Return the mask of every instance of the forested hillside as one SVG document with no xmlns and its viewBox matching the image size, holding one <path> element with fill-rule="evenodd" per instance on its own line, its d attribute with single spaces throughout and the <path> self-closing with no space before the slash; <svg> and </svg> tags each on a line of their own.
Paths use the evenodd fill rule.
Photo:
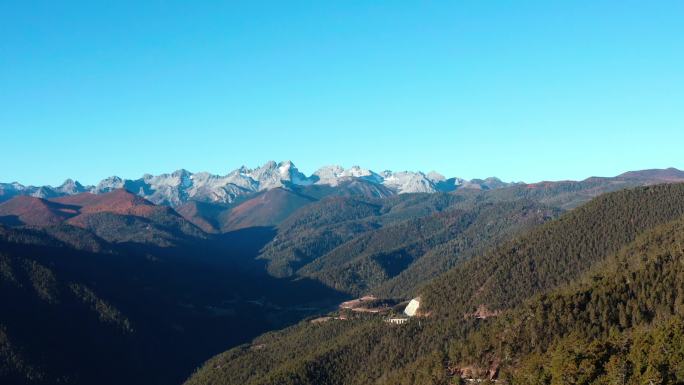
<svg viewBox="0 0 684 385">
<path fill-rule="evenodd" d="M 406 298 L 419 286 L 458 263 L 518 232 L 537 225 L 558 215 L 560 211 L 525 199 L 512 202 L 479 202 L 474 194 L 469 196 L 442 194 L 416 194 L 396 196 L 381 200 L 366 200 L 358 198 L 338 198 L 326 199 L 301 209 L 279 226 L 277 237 L 264 248 L 260 257 L 269 261 L 268 268 L 271 273 L 279 277 L 297 276 L 315 279 L 341 292 L 358 295 L 370 292 L 387 296 Z"/>
<path fill-rule="evenodd" d="M 447 274 L 434 281 L 424 292 L 425 307 L 431 311 L 458 316 L 484 305 L 493 311 L 503 307 L 513 306 L 531 295 L 571 281 L 597 262 L 634 240 L 641 232 L 684 215 L 684 184 L 673 184 L 629 189 L 603 195 L 583 206 L 568 213 L 557 220 L 537 228 L 528 234 L 456 267 Z"/>
<path fill-rule="evenodd" d="M 129 383 L 164 384 L 181 382 L 193 368 L 211 355 L 245 341 L 263 332 L 282 327 L 334 305 L 344 298 L 335 292 L 308 280 L 290 281 L 271 278 L 254 259 L 260 247 L 273 236 L 271 230 L 258 228 L 207 238 L 185 239 L 183 244 L 172 247 L 160 247 L 152 243 L 111 243 L 83 229 L 67 225 L 42 229 L 0 227 L 0 382 L 11 384 L 114 384 Z"/>
<path fill-rule="evenodd" d="M 494 203 L 475 203 L 465 208 L 457 208 L 435 214 L 402 221 L 365 233 L 337 247 L 299 270 L 299 274 L 318 280 L 337 290 L 357 295 L 369 292 L 404 298 L 410 297 L 420 285 L 462 261 L 516 233 L 540 224 L 556 216 L 559 211 L 525 200 L 516 202 Z"/>
<path fill-rule="evenodd" d="M 279 226 L 277 235 L 264 249 L 260 257 L 268 261 L 268 269 L 271 274 L 281 277 L 293 275 L 296 270 L 339 245 L 352 238 L 356 235 L 380 226 L 376 219 L 382 208 L 380 204 L 356 198 L 338 197 L 323 200 L 305 207 L 291 215 L 284 223 Z"/>
<path fill-rule="evenodd" d="M 476 332 L 463 341 L 454 341 L 450 349 L 450 359 L 464 366 L 496 363 L 505 369 L 503 376 L 513 383 L 556 383 L 568 378 L 574 378 L 585 383 L 613 383 L 618 378 L 625 383 L 679 383 L 684 381 L 684 351 L 681 344 L 683 338 L 684 294 L 684 216 L 679 219 L 645 233 L 627 247 L 589 271 L 577 282 L 528 300 L 520 307 L 488 321 Z"/>
<path fill-rule="evenodd" d="M 460 189 L 448 194 L 405 194 L 386 197 L 382 199 L 359 196 L 340 198 L 325 198 L 300 209 L 278 226 L 278 235 L 265 248 L 259 257 L 268 261 L 269 272 L 276 277 L 310 277 L 338 290 L 354 295 L 372 294 L 406 298 L 416 289 L 435 277 L 474 255 L 482 254 L 517 233 L 554 217 L 563 209 L 571 209 L 603 193 L 633 186 L 648 185 L 661 181 L 675 181 L 682 177 L 677 170 L 645 170 L 637 173 L 629 173 L 613 178 L 591 178 L 581 181 L 544 182 L 530 185 L 520 184 L 489 190 Z M 513 205 L 527 205 L 522 211 Z"/>
<path fill-rule="evenodd" d="M 520 237 L 455 267 L 418 293 L 423 296 L 422 315 L 402 325 L 389 325 L 382 316 L 352 314 L 325 322 L 304 322 L 283 331 L 267 334 L 246 345 L 226 352 L 209 361 L 188 380 L 189 384 L 437 384 L 457 383 L 467 378 L 484 379 L 494 377 L 505 383 L 584 383 L 663 383 L 681 382 L 682 355 L 678 343 L 682 339 L 681 294 L 684 290 L 681 271 L 684 233 L 684 185 L 660 185 L 607 194 Z M 476 312 L 481 305 L 487 306 L 487 311 Z"/>
<path fill-rule="evenodd" d="M 493 376 L 510 382 L 559 378 L 559 369 L 545 364 L 566 354 L 586 354 L 578 347 L 563 350 L 570 340 L 597 340 L 631 365 L 639 363 L 631 347 L 612 348 L 617 342 L 656 339 L 678 330 L 678 291 L 664 297 L 668 302 L 643 297 L 679 282 L 666 276 L 679 268 L 664 260 L 639 265 L 627 246 L 659 255 L 677 245 L 681 224 L 670 224 L 684 215 L 684 184 L 655 185 L 605 194 L 580 207 L 567 211 L 549 204 L 554 194 L 576 202 L 608 186 L 603 181 L 518 195 L 519 185 L 498 190 L 380 196 L 334 194 L 330 190 L 298 207 L 290 206 L 292 193 L 273 189 L 222 211 L 206 205 L 184 206 L 186 219 L 170 207 L 158 206 L 122 189 L 103 194 L 78 194 L 51 200 L 20 196 L 0 204 L 0 305 L 3 315 L 0 325 L 0 378 L 19 383 L 48 384 L 131 383 L 178 383 L 210 356 L 247 341 L 254 337 L 333 310 L 351 296 L 374 294 L 383 310 L 379 313 L 342 310 L 268 334 L 212 359 L 190 379 L 188 383 L 247 384 L 424 384 Z M 217 234 L 226 219 L 220 216 L 244 204 L 244 224 L 250 226 L 265 218 L 278 218 L 278 227 L 253 227 Z M 401 301 L 420 296 L 419 316 L 395 326 L 385 322 L 402 311 Z M 598 365 L 592 381 L 608 373 L 601 354 Z M 658 244 L 659 234 L 670 234 L 675 241 Z M 649 287 L 646 280 L 663 282 L 666 286 Z M 615 294 L 628 295 L 622 306 Z M 629 379 L 642 376 L 630 368 Z M 602 310 L 610 302 L 612 313 Z"/>
</svg>

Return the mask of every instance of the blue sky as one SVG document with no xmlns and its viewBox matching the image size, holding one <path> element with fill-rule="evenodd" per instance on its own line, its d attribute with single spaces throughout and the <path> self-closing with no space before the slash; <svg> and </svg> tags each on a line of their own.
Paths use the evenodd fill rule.
<svg viewBox="0 0 684 385">
<path fill-rule="evenodd" d="M 505 180 L 581 179 L 593 175 L 614 175 L 626 170 L 674 166 L 684 169 L 684 1 L 310 1 L 231 1 L 152 1 L 0 1 L 0 139 L 3 158 L 0 181 L 56 185 L 69 176 L 90 184 L 112 174 L 130 178 L 179 169 L 225 173 L 241 165 L 255 166 L 270 160 L 290 159 L 307 174 L 326 164 L 359 165 L 376 170 L 437 170 L 448 176 L 475 177 L 498 176 Z"/>
</svg>

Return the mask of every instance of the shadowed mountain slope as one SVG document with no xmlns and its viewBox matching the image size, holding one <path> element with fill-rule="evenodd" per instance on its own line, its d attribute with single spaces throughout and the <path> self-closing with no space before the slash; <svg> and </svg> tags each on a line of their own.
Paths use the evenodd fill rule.
<svg viewBox="0 0 684 385">
<path fill-rule="evenodd" d="M 59 224 L 79 214 L 79 207 L 77 206 L 52 202 L 44 199 L 27 196 L 18 196 L 8 201 L 0 204 L 0 223 L 11 225 L 50 226 Z"/>
<path fill-rule="evenodd" d="M 60 228 L 49 230 L 54 233 L 60 230 L 68 231 L 64 226 L 60 226 L 66 224 L 85 229 L 110 242 L 154 243 L 160 246 L 169 246 L 188 238 L 204 238 L 205 234 L 195 226 L 184 219 L 168 206 L 156 206 L 143 198 L 122 189 L 100 194 L 83 193 L 46 200 L 32 197 L 18 196 L 0 205 L 0 214 L 5 224 L 15 226 L 27 225 L 44 228 L 59 226 Z"/>
<path fill-rule="evenodd" d="M 194 243 L 161 248 L 152 244 L 108 243 L 109 252 L 95 253 L 70 246 L 39 229 L 17 228 L 13 229 L 0 226 L 0 378 L 0 382 L 16 384 L 118 384 L 122 383 L 155 384 L 179 383 L 197 365 L 209 356 L 236 344 L 244 342 L 264 331 L 280 328 L 341 301 L 344 297 L 310 280 L 279 280 L 264 274 L 262 265 L 253 259 L 263 244 L 273 237 L 273 230 L 257 228 L 222 235 L 208 240 L 196 239 Z"/>
<path fill-rule="evenodd" d="M 281 222 L 292 213 L 301 207 L 315 201 L 315 199 L 292 191 L 281 188 L 278 188 L 262 192 L 251 198 L 233 207 L 228 211 L 221 213 L 219 217 L 221 220 L 221 230 L 224 231 L 257 226 L 274 226 Z"/>
<path fill-rule="evenodd" d="M 571 336 L 557 345 L 560 357 L 590 359 L 597 351 L 563 349 L 563 346 L 577 346 L 571 342 L 575 328 L 583 330 L 587 338 L 606 336 L 612 325 L 635 334 L 623 335 L 632 341 L 655 338 L 668 330 L 675 334 L 684 329 L 659 322 L 653 330 L 639 330 L 640 322 L 665 321 L 682 308 L 679 304 L 682 220 L 684 215 L 684 184 L 644 187 L 603 195 L 559 218 L 458 265 L 416 294 L 421 294 L 420 316 L 396 327 L 383 322 L 382 318 L 362 315 L 319 323 L 303 323 L 276 333 L 267 334 L 253 341 L 253 344 L 235 348 L 214 358 L 188 380 L 188 384 L 457 384 L 460 376 L 473 376 L 474 381 L 486 379 L 490 369 L 496 376 L 506 356 L 515 361 L 506 362 L 507 367 L 521 362 L 506 347 L 532 342 L 527 351 L 544 353 L 549 334 L 560 329 L 559 337 Z M 649 366 L 677 382 L 677 368 L 661 364 L 628 346 L 615 351 L 610 348 L 601 357 L 625 358 L 645 369 Z M 554 363 L 578 362 L 576 375 L 582 374 L 579 361 L 564 361 L 551 355 L 536 361 L 526 355 L 522 363 L 542 369 L 526 373 L 535 375 L 553 367 Z M 607 369 L 607 362 L 597 358 L 598 375 L 617 372 Z M 674 347 L 673 343 L 682 339 L 673 334 L 671 342 L 661 338 L 658 347 Z M 490 322 L 503 322 L 500 332 L 486 332 Z M 527 308 L 509 321 L 508 313 Z M 623 318 L 619 298 L 625 298 Z M 514 383 L 550 383 L 543 380 Z M 579 281 L 577 288 L 562 289 Z M 514 338 L 508 342 L 499 343 L 500 338 Z M 513 382 L 510 376 L 498 379 Z M 675 366 L 684 361 L 675 361 L 669 363 Z M 643 380 L 644 371 L 636 373 Z M 469 368 L 462 367 L 467 364 L 477 365 Z"/>
<path fill-rule="evenodd" d="M 426 216 L 393 223 L 363 234 L 337 247 L 299 270 L 298 274 L 316 279 L 338 290 L 358 295 L 370 292 L 377 294 L 387 292 L 399 297 L 409 297 L 428 280 L 446 271 L 452 266 L 475 255 L 476 250 L 484 250 L 523 229 L 530 228 L 556 216 L 559 212 L 529 201 L 521 201 L 513 203 L 474 204 L 470 207 L 461 209 L 456 208 Z"/>
</svg>

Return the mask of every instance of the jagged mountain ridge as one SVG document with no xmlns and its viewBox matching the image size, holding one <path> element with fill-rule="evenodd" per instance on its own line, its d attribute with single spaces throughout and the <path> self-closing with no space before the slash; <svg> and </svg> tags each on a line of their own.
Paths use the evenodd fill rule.
<svg viewBox="0 0 684 385">
<path fill-rule="evenodd" d="M 388 192 L 397 194 L 421 192 L 428 193 L 453 191 L 460 188 L 489 189 L 504 187 L 511 185 L 496 178 L 476 179 L 469 181 L 459 178 L 447 178 L 435 172 L 426 173 L 405 171 L 399 172 L 384 171 L 379 173 L 356 166 L 347 169 L 336 165 L 322 167 L 309 176 L 303 175 L 291 161 L 278 162 L 270 161 L 262 166 L 251 169 L 243 166 L 223 176 L 202 172 L 193 173 L 183 169 L 167 174 L 154 175 L 146 174 L 138 179 L 124 179 L 117 176 L 112 176 L 104 179 L 94 186 L 85 186 L 69 178 L 61 186 L 25 186 L 19 183 L 0 183 L 0 202 L 18 195 L 28 195 L 40 198 L 52 198 L 86 192 L 100 194 L 124 188 L 157 204 L 167 204 L 175 207 L 192 201 L 230 204 L 243 197 L 255 193 L 280 187 L 295 188 L 310 186 L 323 186 L 336 187 L 346 183 L 359 182 L 382 188 L 382 194 Z"/>
</svg>

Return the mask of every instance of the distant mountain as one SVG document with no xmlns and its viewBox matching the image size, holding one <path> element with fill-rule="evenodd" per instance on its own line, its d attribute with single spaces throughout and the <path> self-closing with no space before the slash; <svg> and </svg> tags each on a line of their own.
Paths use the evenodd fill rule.
<svg viewBox="0 0 684 385">
<path fill-rule="evenodd" d="M 221 231 L 236 230 L 242 228 L 261 226 L 271 226 L 282 221 L 299 208 L 314 201 L 313 198 L 281 188 L 273 188 L 259 193 L 250 199 L 235 206 L 227 212 L 221 226 Z"/>
<path fill-rule="evenodd" d="M 35 226 L 44 226 L 57 225 L 78 214 L 78 207 L 67 205 L 30 196 L 18 196 L 0 205 L 0 223 L 11 225 L 20 224 Z"/>
<path fill-rule="evenodd" d="M 205 172 L 194 173 L 181 169 L 169 174 L 152 175 L 146 174 L 138 179 L 124 179 L 117 176 L 107 177 L 94 186 L 85 186 L 69 178 L 61 186 L 25 186 L 19 183 L 0 183 L 0 203 L 18 195 L 25 195 L 46 199 L 88 192 L 100 194 L 123 188 L 145 198 L 153 203 L 179 207 L 190 202 L 201 202 L 228 205 L 236 204 L 260 192 L 280 188 L 291 190 L 318 199 L 330 195 L 360 195 L 368 197 L 385 197 L 390 195 L 408 193 L 428 193 L 479 190 L 495 190 L 513 188 L 502 194 L 529 195 L 551 195 L 556 201 L 564 199 L 567 191 L 574 198 L 573 191 L 580 190 L 587 192 L 586 199 L 574 201 L 570 199 L 568 207 L 585 201 L 601 193 L 627 187 L 661 183 L 684 181 L 684 172 L 673 168 L 633 171 L 614 177 L 594 177 L 579 181 L 542 182 L 532 184 L 504 182 L 495 177 L 467 180 L 455 177 L 448 178 L 436 172 L 384 171 L 379 173 L 357 166 L 346 169 L 336 165 L 322 167 L 309 176 L 303 175 L 291 161 L 278 162 L 270 161 L 260 167 L 250 168 L 243 166 L 224 175 L 216 175 Z M 595 192 L 590 191 L 592 187 L 596 188 Z"/>
<path fill-rule="evenodd" d="M 397 172 L 386 171 L 379 173 L 356 166 L 346 169 L 340 166 L 328 166 L 320 168 L 310 176 L 301 173 L 291 161 L 276 162 L 271 160 L 262 166 L 252 169 L 243 166 L 223 176 L 204 172 L 194 173 L 182 169 L 169 174 L 152 175 L 148 174 L 139 179 L 124 179 L 114 175 L 104 179 L 94 186 L 84 186 L 70 179 L 58 187 L 44 186 L 24 186 L 18 183 L 0 183 L 0 202 L 17 195 L 28 195 L 40 198 L 50 198 L 87 192 L 99 194 L 123 188 L 147 199 L 156 204 L 164 204 L 176 207 L 191 201 L 230 204 L 252 194 L 277 188 L 286 188 L 294 190 L 313 186 L 313 191 L 322 191 L 318 187 L 363 186 L 361 190 L 383 196 L 390 194 L 424 192 L 428 193 L 453 191 L 459 188 L 487 189 L 504 187 L 510 185 L 495 178 L 468 181 L 458 178 L 447 179 L 438 173 L 411 172 L 407 171 Z"/>
<path fill-rule="evenodd" d="M 637 171 L 632 171 L 621 174 L 616 178 L 629 179 L 641 179 L 654 180 L 654 179 L 666 181 L 680 181 L 684 180 L 684 171 L 679 170 L 675 168 L 669 168 L 665 169 L 652 169 Z"/>
<path fill-rule="evenodd" d="M 110 242 L 130 242 L 169 246 L 187 238 L 204 238 L 205 234 L 194 225 L 182 217 L 170 207 L 156 205 L 143 198 L 122 189 L 118 189 L 102 194 L 83 193 L 55 198 L 50 200 L 28 196 L 17 196 L 0 204 L 0 223 L 12 226 L 28 226 L 41 228 L 68 225 L 90 231 L 98 237 Z"/>
<path fill-rule="evenodd" d="M 511 200 L 521 198 L 531 199 L 545 204 L 566 209 L 571 209 L 577 207 L 602 194 L 627 188 L 659 184 L 684 182 L 684 172 L 673 168 L 667 169 L 658 169 L 626 172 L 615 177 L 592 177 L 579 181 L 545 181 L 529 184 L 517 184 L 502 188 L 493 188 L 490 192 L 488 199 L 497 200 Z"/>
<path fill-rule="evenodd" d="M 175 207 L 176 211 L 189 221 L 207 232 L 213 233 L 230 231 L 242 228 L 257 226 L 277 226 L 299 208 L 324 198 L 341 196 L 373 199 L 374 198 L 384 198 L 395 195 L 388 188 L 362 180 L 341 181 L 337 186 L 319 185 L 298 186 L 292 189 L 281 187 L 260 191 L 241 198 L 231 204 L 190 201 L 180 206 Z"/>
</svg>

